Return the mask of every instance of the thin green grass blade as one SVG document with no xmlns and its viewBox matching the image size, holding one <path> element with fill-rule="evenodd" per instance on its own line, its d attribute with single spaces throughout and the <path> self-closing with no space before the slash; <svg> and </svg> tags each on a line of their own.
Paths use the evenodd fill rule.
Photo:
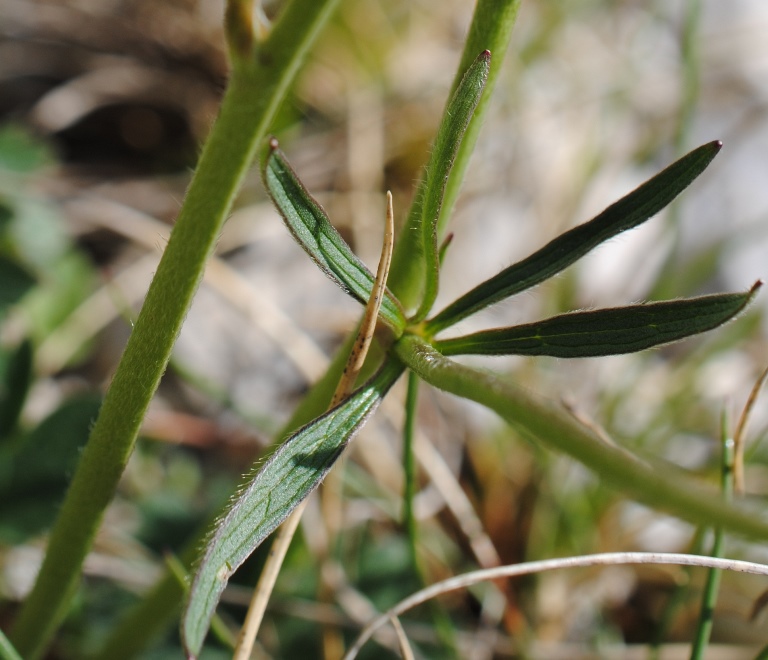
<svg viewBox="0 0 768 660">
<path fill-rule="evenodd" d="M 573 263 L 603 242 L 622 232 L 638 226 L 663 209 L 703 172 L 719 151 L 722 145 L 718 140 L 699 147 L 674 163 L 605 210 L 593 219 L 560 235 L 538 251 L 479 285 L 444 309 L 425 324 L 427 332 L 434 334 L 483 308 L 529 288 L 553 276 Z"/>
<path fill-rule="evenodd" d="M 702 660 L 710 640 L 714 619 L 714 611 L 717 601 L 722 573 L 720 569 L 710 568 L 702 595 L 699 616 L 692 646 L 691 655 L 691 660 Z M 722 451 L 721 456 L 721 488 L 724 501 L 731 501 L 734 493 L 734 474 L 735 442 L 729 435 L 727 429 L 727 416 L 723 413 L 721 428 Z M 722 558 L 724 549 L 724 536 L 722 528 L 718 527 L 714 529 L 714 539 L 710 556 L 717 558 Z"/>
<path fill-rule="evenodd" d="M 631 353 L 675 341 L 716 328 L 731 319 L 747 306 L 761 286 L 759 281 L 747 292 L 735 294 L 718 294 L 686 299 L 624 307 L 567 313 L 529 324 L 483 331 L 464 336 L 434 342 L 435 348 L 445 355 L 473 354 L 492 355 L 543 355 L 564 358 L 592 357 Z"/>
<path fill-rule="evenodd" d="M 423 320 L 431 309 L 437 295 L 439 280 L 439 262 L 437 228 L 447 183 L 458 151 L 470 121 L 483 93 L 490 69 L 491 53 L 485 49 L 471 64 L 446 107 L 427 167 L 423 185 L 418 192 L 420 199 L 415 208 L 420 214 L 418 225 L 421 231 L 422 251 L 425 270 L 425 289 L 421 304 L 412 321 L 417 322 Z"/>
<path fill-rule="evenodd" d="M 273 139 L 270 143 L 270 151 L 265 164 L 264 179 L 267 190 L 294 238 L 324 273 L 342 289 L 365 306 L 369 298 L 375 277 L 353 252 L 331 223 L 322 207 L 312 198 L 288 163 L 284 155 L 278 148 L 277 141 Z M 402 331 L 406 324 L 405 316 L 398 302 L 388 290 L 381 305 L 379 316 L 397 331 Z"/>
<path fill-rule="evenodd" d="M 374 377 L 341 404 L 293 434 L 262 465 L 253 478 L 232 503 L 210 539 L 191 586 L 189 597 L 182 621 L 182 637 L 185 648 L 191 656 L 196 656 L 201 648 L 217 603 L 230 577 L 241 564 L 268 535 L 282 523 L 301 501 L 305 499 L 320 482 L 362 425 L 375 410 L 387 392 L 403 371 L 402 365 L 392 359 Z"/>
<path fill-rule="evenodd" d="M 459 364 L 443 356 L 422 338 L 407 334 L 394 345 L 397 356 L 422 379 L 435 387 L 487 406 L 527 438 L 568 454 L 596 473 L 606 484 L 651 507 L 665 511 L 695 524 L 718 525 L 724 529 L 750 537 L 768 539 L 768 519 L 755 509 L 724 503 L 718 495 L 681 471 L 655 464 L 651 466 L 638 460 L 619 447 L 608 445 L 588 428 L 580 424 L 562 408 L 512 383 L 488 373 Z"/>
</svg>

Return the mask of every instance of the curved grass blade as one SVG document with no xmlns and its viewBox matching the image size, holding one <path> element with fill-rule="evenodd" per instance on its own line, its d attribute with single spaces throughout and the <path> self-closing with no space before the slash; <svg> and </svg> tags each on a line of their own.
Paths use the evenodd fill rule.
<svg viewBox="0 0 768 660">
<path fill-rule="evenodd" d="M 418 192 L 420 199 L 415 208 L 420 212 L 419 229 L 420 227 L 425 273 L 425 286 L 421 304 L 411 322 L 418 322 L 424 319 L 431 309 L 437 295 L 439 279 L 439 260 L 437 240 L 437 227 L 447 182 L 457 153 L 471 118 L 484 90 L 490 68 L 491 52 L 485 49 L 471 64 L 446 107 L 427 167 L 423 185 Z"/>
<path fill-rule="evenodd" d="M 359 429 L 373 412 L 404 369 L 397 361 L 389 361 L 374 377 L 342 403 L 290 436 L 264 463 L 250 482 L 233 502 L 210 539 L 192 584 L 182 623 L 183 642 L 188 653 L 194 657 L 199 653 L 217 603 L 231 575 L 253 551 L 318 485 Z"/>
<path fill-rule="evenodd" d="M 562 234 L 533 254 L 482 283 L 455 301 L 426 323 L 427 332 L 434 334 L 483 308 L 529 288 L 553 276 L 579 259 L 601 243 L 622 232 L 638 226 L 663 209 L 702 173 L 720 150 L 722 142 L 714 141 L 699 147 L 677 161 L 602 212 L 593 219 Z"/>
<path fill-rule="evenodd" d="M 435 387 L 482 404 L 491 409 L 525 437 L 571 456 L 596 473 L 602 481 L 642 503 L 696 524 L 713 525 L 750 537 L 768 539 L 768 520 L 753 508 L 724 503 L 718 495 L 681 471 L 657 464 L 650 466 L 628 455 L 623 449 L 607 444 L 588 428 L 580 424 L 560 407 L 504 379 L 457 363 L 442 355 L 423 339 L 408 333 L 395 344 L 396 355 L 421 378 Z"/>
<path fill-rule="evenodd" d="M 264 179 L 267 190 L 294 238 L 326 275 L 350 295 L 363 304 L 369 300 L 375 277 L 354 253 L 332 225 L 325 212 L 304 187 L 280 150 L 276 140 L 272 138 L 264 172 Z M 387 289 L 378 315 L 399 333 L 406 325 L 405 316 L 399 303 Z"/>
<path fill-rule="evenodd" d="M 747 306 L 763 283 L 757 282 L 748 292 L 734 294 L 719 294 L 687 299 L 598 310 L 567 313 L 537 322 L 508 328 L 493 329 L 455 338 L 433 342 L 436 349 L 445 355 L 472 354 L 495 355 L 543 355 L 564 358 L 592 357 L 630 353 L 672 342 L 713 329 L 731 319 Z"/>
</svg>

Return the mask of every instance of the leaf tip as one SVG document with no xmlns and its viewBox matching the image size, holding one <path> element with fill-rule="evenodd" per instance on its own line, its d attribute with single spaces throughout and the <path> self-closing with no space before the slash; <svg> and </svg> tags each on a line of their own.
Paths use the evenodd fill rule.
<svg viewBox="0 0 768 660">
<path fill-rule="evenodd" d="M 485 49 L 481 54 L 481 58 L 485 59 L 486 60 L 490 60 L 491 58 L 491 52 L 489 49 Z"/>
<path fill-rule="evenodd" d="M 269 146 L 270 152 L 274 152 L 278 150 L 279 146 L 278 140 L 274 136 L 270 137 L 268 144 L 269 144 Z"/>
<path fill-rule="evenodd" d="M 763 281 L 759 279 L 753 284 L 749 292 L 750 296 L 754 296 L 759 290 L 763 285 Z"/>
</svg>

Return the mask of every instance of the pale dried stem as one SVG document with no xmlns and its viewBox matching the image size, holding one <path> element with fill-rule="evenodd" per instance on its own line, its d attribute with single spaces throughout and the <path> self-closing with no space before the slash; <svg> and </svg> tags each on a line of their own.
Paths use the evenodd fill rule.
<svg viewBox="0 0 768 660">
<path fill-rule="evenodd" d="M 414 660 L 414 655 L 404 630 L 398 618 L 396 617 L 391 617 L 390 622 L 394 629 L 399 643 L 401 654 L 404 660 Z"/>
<path fill-rule="evenodd" d="M 353 660 L 365 643 L 379 628 L 410 609 L 440 595 L 486 581 L 532 574 L 557 569 L 612 565 L 629 565 L 646 564 L 695 566 L 768 576 L 768 566 L 751 562 L 716 558 L 704 556 L 670 553 L 619 552 L 538 561 L 474 571 L 442 581 L 416 592 L 373 620 L 361 633 L 356 641 L 347 653 L 343 660 Z"/>
<path fill-rule="evenodd" d="M 734 492 L 738 495 L 742 495 L 745 491 L 744 466 L 745 437 L 747 424 L 752 410 L 755 404 L 760 391 L 768 376 L 768 368 L 766 368 L 759 377 L 755 383 L 739 418 L 733 439 L 734 441 Z"/>
</svg>

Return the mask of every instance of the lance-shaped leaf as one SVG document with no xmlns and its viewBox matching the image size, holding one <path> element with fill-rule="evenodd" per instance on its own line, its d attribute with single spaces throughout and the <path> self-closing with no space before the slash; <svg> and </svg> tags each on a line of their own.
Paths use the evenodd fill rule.
<svg viewBox="0 0 768 660">
<path fill-rule="evenodd" d="M 475 109 L 482 95 L 490 68 L 491 53 L 485 50 L 476 58 L 463 77 L 445 110 L 427 167 L 423 184 L 418 191 L 419 199 L 414 208 L 420 215 L 419 226 L 421 233 L 424 265 L 426 269 L 424 294 L 419 309 L 412 320 L 416 322 L 422 320 L 429 313 L 437 295 L 439 276 L 439 261 L 437 239 L 437 226 L 447 182 L 460 145 Z"/>
<path fill-rule="evenodd" d="M 421 378 L 433 386 L 484 405 L 495 412 L 526 438 L 570 455 L 595 472 L 601 481 L 647 505 L 670 513 L 695 524 L 714 525 L 748 536 L 768 539 L 768 519 L 754 508 L 724 503 L 715 489 L 709 489 L 680 470 L 660 464 L 651 465 L 637 459 L 620 447 L 608 444 L 589 428 L 581 424 L 561 407 L 504 379 L 457 363 L 441 354 L 422 338 L 407 333 L 394 345 L 397 356 Z"/>
<path fill-rule="evenodd" d="M 483 331 L 464 336 L 434 342 L 435 347 L 445 355 L 472 354 L 497 355 L 543 355 L 564 358 L 591 357 L 631 353 L 674 341 L 715 328 L 737 315 L 751 300 L 762 284 L 758 282 L 748 291 L 743 293 L 710 295 L 701 297 L 624 307 L 567 313 L 529 324 Z"/>
<path fill-rule="evenodd" d="M 443 240 L 453 208 L 490 103 L 491 94 L 498 80 L 504 56 L 510 42 L 521 0 L 478 0 L 474 3 L 474 11 L 458 69 L 451 88 L 451 97 L 458 86 L 465 73 L 480 52 L 487 48 L 493 55 L 492 63 L 485 86 L 485 90 L 467 129 L 455 159 L 447 185 L 438 222 L 438 241 Z M 389 285 L 405 308 L 409 310 L 418 306 L 423 294 L 424 269 L 421 257 L 421 233 L 418 226 L 421 211 L 414 213 L 412 208 L 398 240 L 393 257 Z M 414 196 L 414 207 L 420 198 Z"/>
<path fill-rule="evenodd" d="M 201 648 L 217 603 L 231 575 L 265 538 L 285 520 L 288 516 L 318 485 L 352 438 L 376 408 L 404 369 L 398 361 L 390 360 L 374 377 L 342 403 L 293 434 L 268 458 L 245 488 L 237 495 L 209 541 L 192 583 L 182 622 L 183 643 L 190 656 L 196 656 Z"/>
<path fill-rule="evenodd" d="M 363 304 L 369 299 L 375 277 L 353 252 L 331 223 L 322 207 L 310 195 L 287 162 L 284 155 L 278 148 L 277 141 L 272 138 L 264 172 L 264 177 L 266 188 L 294 238 L 326 275 L 346 292 Z M 378 316 L 400 333 L 406 324 L 405 316 L 399 303 L 387 289 Z"/>
<path fill-rule="evenodd" d="M 573 263 L 603 242 L 622 232 L 640 225 L 668 205 L 697 177 L 703 172 L 723 145 L 718 140 L 699 147 L 677 161 L 605 210 L 593 219 L 562 234 L 533 254 L 482 283 L 451 304 L 426 323 L 427 332 L 434 334 L 483 308 L 529 288 L 553 276 Z"/>
</svg>

